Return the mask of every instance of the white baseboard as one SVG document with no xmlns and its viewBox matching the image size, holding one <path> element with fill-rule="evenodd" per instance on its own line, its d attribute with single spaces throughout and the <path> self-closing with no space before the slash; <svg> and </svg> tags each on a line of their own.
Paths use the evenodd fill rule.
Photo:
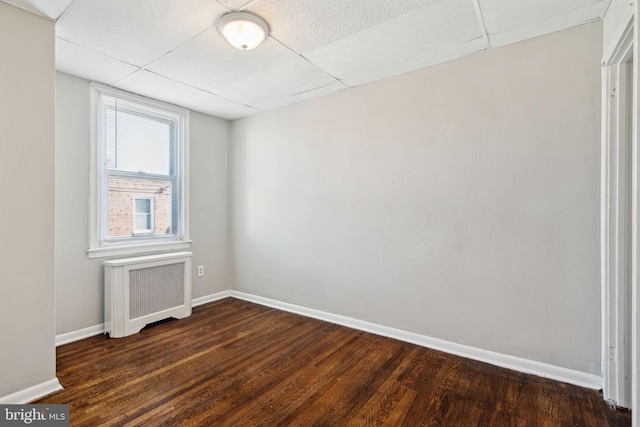
<svg viewBox="0 0 640 427">
<path fill-rule="evenodd" d="M 56 335 L 55 341 L 55 345 L 58 346 L 66 344 L 97 335 L 103 334 L 105 330 L 104 324 L 97 325 L 78 330 Z M 226 298 L 230 296 L 230 291 L 222 291 L 217 293 L 193 299 L 192 302 L 192 307 L 202 305 L 211 302 Z"/>
<path fill-rule="evenodd" d="M 55 378 L 50 380 L 25 389 L 0 398 L 0 404 L 26 404 L 48 395 L 54 393 L 63 389 L 58 379 Z"/>
<path fill-rule="evenodd" d="M 57 335 L 56 334 L 55 343 L 56 347 L 61 345 L 66 344 L 97 335 L 103 334 L 105 330 L 104 324 L 100 324 L 86 328 Z"/>
<path fill-rule="evenodd" d="M 197 306 L 229 297 L 240 299 L 348 327 L 407 342 L 509 369 L 593 389 L 601 389 L 603 385 L 603 379 L 599 376 L 523 358 L 504 354 L 455 343 L 348 317 L 308 308 L 237 291 L 222 291 L 217 293 L 193 299 L 192 306 Z M 56 346 L 72 342 L 104 333 L 104 325 L 101 324 L 80 330 L 62 334 L 56 336 Z"/>
<path fill-rule="evenodd" d="M 527 359 L 468 346 L 401 330 L 369 322 L 291 304 L 258 296 L 237 291 L 230 291 L 232 297 L 321 320 L 363 331 L 411 343 L 501 367 L 521 372 L 597 390 L 601 389 L 603 385 L 602 377 L 574 370 Z"/>
<path fill-rule="evenodd" d="M 205 296 L 193 299 L 192 302 L 192 307 L 194 307 L 208 303 L 223 299 L 231 296 L 229 289 L 227 290 Z"/>
</svg>

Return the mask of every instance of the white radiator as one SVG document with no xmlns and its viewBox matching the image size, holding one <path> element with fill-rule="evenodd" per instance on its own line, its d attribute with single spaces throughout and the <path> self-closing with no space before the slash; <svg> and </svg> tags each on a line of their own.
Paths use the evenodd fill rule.
<svg viewBox="0 0 640 427">
<path fill-rule="evenodd" d="M 191 315 L 191 252 L 175 252 L 162 254 L 123 259 L 104 261 L 105 273 L 105 332 L 112 338 L 124 337 L 138 332 L 147 324 L 172 317 L 183 318 Z"/>
</svg>

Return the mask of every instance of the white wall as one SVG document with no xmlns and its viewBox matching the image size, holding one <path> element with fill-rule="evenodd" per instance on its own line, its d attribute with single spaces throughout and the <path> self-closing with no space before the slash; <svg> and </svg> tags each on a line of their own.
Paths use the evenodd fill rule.
<svg viewBox="0 0 640 427">
<path fill-rule="evenodd" d="M 102 259 L 88 259 L 86 250 L 88 245 L 89 135 L 89 82 L 64 73 L 56 73 L 56 85 L 56 253 L 57 335 L 103 324 L 103 278 Z M 228 165 L 229 121 L 193 112 L 190 117 L 190 221 L 194 270 L 197 265 L 205 265 L 205 277 L 199 278 L 193 273 L 193 297 L 198 298 L 229 289 L 228 270 L 229 259 L 228 248 Z"/>
<path fill-rule="evenodd" d="M 55 368 L 54 215 L 54 23 L 0 2 L 0 121 L 2 153 L 0 157 L 0 192 L 4 195 L 0 218 L 2 224 L 0 252 L 1 289 L 0 312 L 0 401 L 16 404 L 15 398 L 3 399 L 25 389 L 47 383 L 57 383 Z"/>
<path fill-rule="evenodd" d="M 466 345 L 597 375 L 600 371 L 599 196 L 600 74 L 602 27 L 596 22 L 337 94 L 233 122 L 231 145 L 232 289 Z"/>
</svg>

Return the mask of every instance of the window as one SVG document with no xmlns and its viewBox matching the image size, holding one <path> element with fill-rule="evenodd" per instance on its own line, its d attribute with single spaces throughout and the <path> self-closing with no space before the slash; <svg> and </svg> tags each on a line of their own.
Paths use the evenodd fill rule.
<svg viewBox="0 0 640 427">
<path fill-rule="evenodd" d="M 96 84 L 91 84 L 92 103 L 91 208 L 91 240 L 89 246 L 89 256 L 94 257 L 185 248 L 189 247 L 187 215 L 187 181 L 186 161 L 188 145 L 186 134 L 189 111 Z"/>
<path fill-rule="evenodd" d="M 133 229 L 134 234 L 139 234 L 143 233 L 146 234 L 155 232 L 154 221 L 154 197 L 148 196 L 134 196 L 133 201 L 134 201 L 133 210 Z"/>
</svg>

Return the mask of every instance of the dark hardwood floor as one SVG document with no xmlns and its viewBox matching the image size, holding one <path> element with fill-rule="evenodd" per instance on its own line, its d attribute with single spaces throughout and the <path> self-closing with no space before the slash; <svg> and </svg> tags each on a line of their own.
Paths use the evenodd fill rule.
<svg viewBox="0 0 640 427">
<path fill-rule="evenodd" d="M 234 299 L 226 299 L 195 308 L 191 317 L 157 324 L 129 337 L 114 339 L 98 336 L 57 347 L 57 375 L 65 389 L 34 403 L 70 403 L 71 426 L 339 426 L 626 426 L 630 425 L 630 413 L 608 409 L 599 392 L 511 371 L 429 349 Z"/>
</svg>

